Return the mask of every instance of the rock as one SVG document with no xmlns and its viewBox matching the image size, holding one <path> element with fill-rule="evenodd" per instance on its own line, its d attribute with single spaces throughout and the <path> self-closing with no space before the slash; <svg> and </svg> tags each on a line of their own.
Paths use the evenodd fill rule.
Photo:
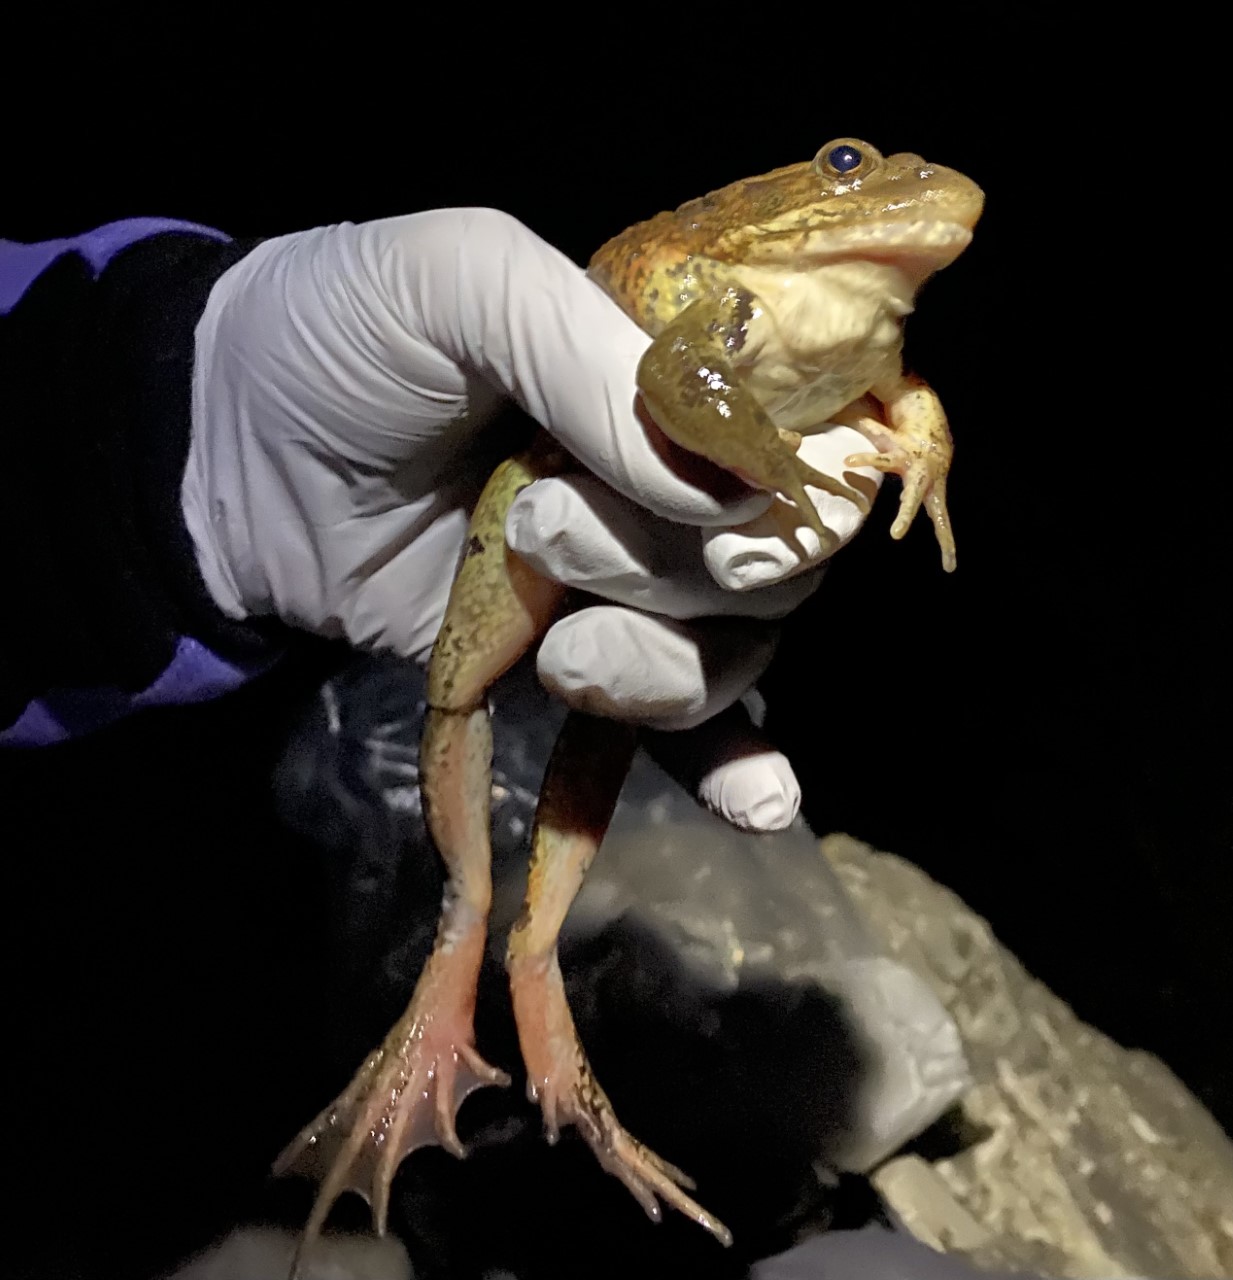
<svg viewBox="0 0 1233 1280">
<path fill-rule="evenodd" d="M 1233 1275 L 1233 1142 L 1163 1063 L 1148 1054 L 1122 1047 L 1083 1022 L 1000 946 L 988 924 L 912 864 L 837 834 L 822 841 L 822 849 L 884 948 L 927 982 L 959 1025 L 975 1082 L 956 1111 L 919 1143 L 917 1152 L 892 1158 L 875 1173 L 873 1182 L 918 1239 L 979 1265 L 1057 1277 L 1162 1277 L 1206 1280 Z M 953 1149 L 930 1161 L 931 1147 L 949 1138 Z M 1228 1034 L 1227 1022 L 1212 1034 Z"/>
<path fill-rule="evenodd" d="M 297 1242 L 296 1235 L 288 1231 L 265 1227 L 244 1227 L 236 1230 L 179 1269 L 169 1280 L 284 1280 L 288 1273 Z M 413 1280 L 405 1250 L 397 1239 L 336 1234 L 324 1237 L 301 1266 L 301 1280 Z"/>
</svg>

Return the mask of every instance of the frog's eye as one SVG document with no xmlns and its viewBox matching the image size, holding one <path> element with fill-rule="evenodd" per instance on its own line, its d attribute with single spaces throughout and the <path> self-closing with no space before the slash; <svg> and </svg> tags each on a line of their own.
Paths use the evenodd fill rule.
<svg viewBox="0 0 1233 1280">
<path fill-rule="evenodd" d="M 878 163 L 880 156 L 873 148 L 857 139 L 836 139 L 825 146 L 818 152 L 813 164 L 815 172 L 823 178 L 845 178 L 850 180 L 863 177 Z"/>
<path fill-rule="evenodd" d="M 845 143 L 831 149 L 826 155 L 825 160 L 826 164 L 838 174 L 845 174 L 858 167 L 862 163 L 863 157 L 859 149 L 850 144 Z"/>
</svg>

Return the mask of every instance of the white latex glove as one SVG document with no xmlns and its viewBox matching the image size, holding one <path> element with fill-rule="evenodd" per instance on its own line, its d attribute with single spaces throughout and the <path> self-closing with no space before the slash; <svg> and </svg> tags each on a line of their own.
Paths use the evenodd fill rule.
<svg viewBox="0 0 1233 1280">
<path fill-rule="evenodd" d="M 439 629 L 471 506 L 502 445 L 480 435 L 508 398 L 549 429 L 592 474 L 539 482 L 516 500 L 506 529 L 512 546 L 546 574 L 617 603 L 576 612 L 551 628 L 537 656 L 541 680 L 571 705 L 662 729 L 686 729 L 701 799 L 739 825 L 766 830 L 788 825 L 800 802 L 791 767 L 733 713 L 704 724 L 740 699 L 771 661 L 779 619 L 817 587 L 822 566 L 803 564 L 773 532 L 793 511 L 771 495 L 739 489 L 723 500 L 670 469 L 635 414 L 635 369 L 650 339 L 573 263 L 510 216 L 487 209 L 453 209 L 306 231 L 265 242 L 219 278 L 197 329 L 192 444 L 181 494 L 206 586 L 231 618 L 270 614 L 320 634 L 423 659 Z M 843 456 L 868 444 L 845 428 L 806 441 L 812 463 L 838 476 Z M 851 503 L 813 491 L 824 519 L 843 543 L 856 532 L 861 518 Z M 819 559 L 815 535 L 801 526 L 800 542 Z"/>
</svg>

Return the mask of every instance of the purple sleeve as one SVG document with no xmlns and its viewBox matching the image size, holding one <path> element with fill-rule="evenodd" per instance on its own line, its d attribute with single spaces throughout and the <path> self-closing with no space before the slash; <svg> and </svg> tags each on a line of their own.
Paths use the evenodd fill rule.
<svg viewBox="0 0 1233 1280">
<path fill-rule="evenodd" d="M 144 708 L 202 702 L 229 692 L 271 666 L 279 654 L 276 647 L 240 646 L 239 657 L 224 645 L 213 647 L 208 628 L 167 636 L 159 661 L 146 665 L 140 676 L 115 683 L 66 681 L 66 687 L 49 687 L 46 680 L 40 681 L 36 697 L 6 690 L 7 702 L 0 718 L 0 746 L 32 747 L 61 742 L 102 727 Z M 0 324 L 15 324 L 12 313 L 42 274 L 68 254 L 84 261 L 96 282 L 116 256 L 142 241 L 171 233 L 228 247 L 232 240 L 222 232 L 194 223 L 165 218 L 134 218 L 108 224 L 81 235 L 31 244 L 0 240 Z M 181 320 L 177 351 L 180 371 L 191 365 L 191 333 L 196 317 L 186 316 Z M 239 249 L 210 266 L 199 290 L 204 298 L 212 281 L 208 271 L 220 273 L 239 255 Z M 23 624 L 35 628 L 40 611 L 37 601 L 26 606 Z M 187 421 L 167 423 L 167 434 L 188 433 Z M 21 430 L 23 423 L 10 421 L 8 429 Z M 30 482 L 37 486 L 37 468 Z"/>
</svg>

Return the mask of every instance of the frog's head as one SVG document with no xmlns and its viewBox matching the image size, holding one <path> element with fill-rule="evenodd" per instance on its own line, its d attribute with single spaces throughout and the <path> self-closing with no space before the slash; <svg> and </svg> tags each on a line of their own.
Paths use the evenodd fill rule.
<svg viewBox="0 0 1233 1280">
<path fill-rule="evenodd" d="M 918 283 L 955 260 L 970 241 L 985 200 L 981 188 L 959 172 L 930 163 L 910 152 L 885 157 L 871 145 L 852 137 L 829 141 L 811 162 L 788 166 L 731 186 L 693 203 L 699 226 L 713 226 L 718 232 L 705 251 L 719 261 L 803 269 L 846 258 L 885 261 L 901 268 Z"/>
</svg>

